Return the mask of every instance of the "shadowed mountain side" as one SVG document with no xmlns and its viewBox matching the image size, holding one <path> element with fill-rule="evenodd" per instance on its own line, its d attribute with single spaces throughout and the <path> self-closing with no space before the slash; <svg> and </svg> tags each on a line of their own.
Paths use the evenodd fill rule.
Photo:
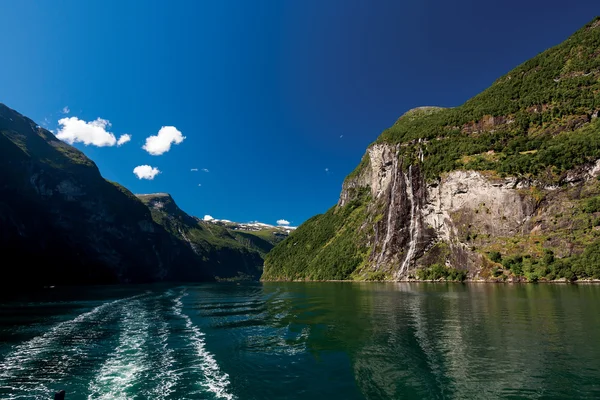
<svg viewBox="0 0 600 400">
<path fill-rule="evenodd" d="M 281 240 L 280 236 L 274 234 L 268 229 L 263 229 L 256 231 L 239 231 L 241 224 L 230 223 L 227 227 L 211 222 L 203 221 L 195 217 L 190 216 L 180 209 L 170 195 L 165 193 L 136 195 L 150 209 L 153 220 L 175 237 L 187 244 L 201 261 L 204 269 L 217 279 L 232 279 L 257 280 L 261 276 L 264 255 L 273 248 L 274 244 Z"/>
<path fill-rule="evenodd" d="M 213 279 L 213 271 L 232 271 L 241 266 L 243 271 L 254 270 L 263 263 L 260 255 L 238 247 L 229 254 L 226 242 L 207 243 L 200 256 L 180 237 L 154 222 L 152 212 L 129 191 L 120 185 L 103 179 L 94 163 L 77 149 L 59 140 L 50 132 L 5 105 L 0 104 L 0 250 L 4 257 L 3 270 L 5 282 L 16 285 L 47 284 L 84 284 L 178 280 L 196 281 Z M 187 216 L 185 222 L 190 223 L 195 219 Z"/>
</svg>

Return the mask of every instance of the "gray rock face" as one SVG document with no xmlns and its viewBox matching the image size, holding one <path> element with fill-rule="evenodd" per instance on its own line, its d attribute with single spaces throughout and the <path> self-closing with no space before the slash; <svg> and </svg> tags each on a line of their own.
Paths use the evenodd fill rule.
<svg viewBox="0 0 600 400">
<path fill-rule="evenodd" d="M 541 230 L 549 225 L 538 221 L 546 214 L 544 207 L 557 214 L 555 203 L 540 206 L 531 192 L 536 189 L 542 193 L 553 193 L 557 187 L 544 187 L 541 183 L 522 181 L 512 178 L 499 178 L 475 171 L 457 170 L 442 176 L 438 181 L 427 184 L 419 165 L 406 165 L 403 159 L 398 157 L 398 147 L 386 144 L 375 144 L 368 149 L 368 164 L 358 175 L 345 182 L 337 206 L 342 206 L 351 202 L 357 188 L 370 187 L 372 201 L 369 207 L 372 222 L 366 222 L 364 228 L 372 224 L 374 233 L 367 235 L 371 251 L 366 269 L 385 272 L 397 280 L 408 279 L 418 266 L 428 265 L 427 252 L 440 242 L 448 246 L 450 252 L 443 261 L 449 266 L 468 270 L 475 276 L 482 263 L 481 253 L 474 250 L 469 242 L 470 235 L 486 238 L 488 244 L 498 237 L 509 238 L 516 235 L 527 235 Z M 574 171 L 566 176 L 565 183 L 580 184 L 600 175 L 600 161 Z M 553 196 L 560 199 L 560 192 Z"/>
<path fill-rule="evenodd" d="M 433 227 L 441 239 L 451 242 L 457 238 L 457 232 L 455 224 L 460 219 L 462 214 L 468 214 L 470 223 L 482 228 L 487 233 L 497 236 L 503 236 L 516 234 L 522 229 L 523 225 L 532 215 L 535 210 L 535 205 L 530 198 L 526 197 L 514 188 L 512 180 L 508 179 L 496 182 L 492 182 L 478 172 L 472 171 L 453 171 L 442 178 L 438 184 L 429 186 L 427 195 L 428 203 L 425 213 L 425 219 L 427 224 Z"/>
<path fill-rule="evenodd" d="M 410 165 L 405 167 L 402 160 L 398 158 L 398 147 L 383 144 L 375 144 L 368 149 L 369 161 L 368 165 L 357 178 L 346 182 L 338 204 L 343 205 L 352 199 L 348 187 L 370 187 L 371 193 L 374 203 L 371 207 L 371 213 L 378 212 L 373 228 L 374 234 L 368 239 L 372 249 L 369 260 L 370 267 L 376 271 L 385 271 L 390 273 L 397 279 L 401 279 L 407 275 L 417 259 L 433 240 L 433 232 L 424 223 L 424 212 L 428 198 L 427 188 L 419 167 Z"/>
</svg>

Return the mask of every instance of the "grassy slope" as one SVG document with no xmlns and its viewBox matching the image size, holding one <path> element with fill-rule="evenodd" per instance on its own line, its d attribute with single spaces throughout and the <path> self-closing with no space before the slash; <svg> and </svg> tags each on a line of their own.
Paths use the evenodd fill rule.
<svg viewBox="0 0 600 400">
<path fill-rule="evenodd" d="M 342 207 L 333 207 L 324 214 L 315 216 L 303 224 L 285 240 L 274 248 L 267 256 L 265 260 L 265 267 L 262 279 L 269 280 L 300 280 L 304 279 L 317 280 L 333 279 L 338 280 L 347 279 L 354 270 L 359 266 L 368 250 L 361 245 L 362 239 L 357 233 L 366 217 L 366 207 L 370 197 L 365 190 L 357 199 Z"/>
</svg>

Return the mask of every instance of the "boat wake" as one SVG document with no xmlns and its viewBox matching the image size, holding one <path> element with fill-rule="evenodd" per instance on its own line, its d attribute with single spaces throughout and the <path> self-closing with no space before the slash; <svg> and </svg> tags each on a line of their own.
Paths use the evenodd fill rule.
<svg viewBox="0 0 600 400">
<path fill-rule="evenodd" d="M 200 381 L 200 385 L 206 390 L 214 394 L 215 397 L 230 400 L 234 399 L 234 396 L 228 392 L 229 380 L 229 375 L 221 371 L 219 366 L 213 355 L 206 349 L 204 334 L 199 328 L 195 326 L 189 316 L 184 313 L 182 299 L 189 294 L 183 292 L 179 297 L 174 300 L 173 313 L 179 317 L 185 322 L 185 326 L 187 333 L 187 337 L 191 343 L 195 351 L 199 361 L 196 366 L 201 370 L 204 379 Z"/>
<path fill-rule="evenodd" d="M 74 368 L 87 357 L 96 345 L 96 339 L 101 335 L 101 331 L 91 327 L 105 324 L 115 316 L 109 311 L 146 294 L 136 296 L 105 303 L 71 320 L 59 323 L 44 333 L 14 347 L 0 362 L 0 397 L 7 399 L 27 398 L 32 399 L 47 399 L 54 383 L 63 379 L 73 372 Z"/>
<path fill-rule="evenodd" d="M 189 294 L 185 291 L 169 291 L 158 294 L 144 294 L 105 303 L 68 321 L 59 323 L 42 334 L 15 346 L 0 362 L 0 399 L 48 399 L 54 391 L 65 388 L 70 398 L 105 399 L 115 400 L 137 398 L 167 399 L 202 398 L 217 398 L 231 400 L 235 398 L 229 390 L 230 384 L 229 375 L 222 371 L 214 356 L 206 349 L 205 335 L 186 313 L 183 299 Z"/>
<path fill-rule="evenodd" d="M 120 336 L 119 345 L 102 366 L 95 379 L 90 383 L 88 400 L 98 399 L 115 400 L 126 399 L 136 392 L 136 386 L 140 381 L 140 376 L 149 369 L 146 357 L 145 346 L 148 339 L 148 314 L 139 301 L 128 303 L 128 307 L 124 310 L 124 314 Z"/>
</svg>

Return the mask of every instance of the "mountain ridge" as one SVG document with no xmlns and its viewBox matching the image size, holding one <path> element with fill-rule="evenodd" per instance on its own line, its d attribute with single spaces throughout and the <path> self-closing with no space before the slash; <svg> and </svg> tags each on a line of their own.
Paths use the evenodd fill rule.
<svg viewBox="0 0 600 400">
<path fill-rule="evenodd" d="M 322 280 L 335 279 L 378 280 L 462 279 L 504 281 L 600 279 L 600 263 L 595 261 L 600 245 L 596 223 L 600 224 L 600 207 L 595 207 L 600 190 L 597 177 L 600 151 L 600 18 L 596 18 L 562 43 L 523 63 L 494 82 L 490 87 L 456 108 L 419 108 L 408 111 L 370 145 L 358 166 L 345 179 L 338 203 L 324 214 L 310 218 L 267 256 L 262 280 Z"/>
<path fill-rule="evenodd" d="M 277 235 L 264 227 L 255 231 L 246 231 L 242 229 L 244 225 L 231 223 L 223 225 L 209 221 L 205 221 L 189 215 L 179 208 L 172 196 L 167 193 L 157 193 L 153 194 L 142 194 L 136 195 L 150 210 L 154 221 L 180 240 L 188 244 L 194 253 L 203 260 L 204 268 L 218 280 L 258 280 L 262 272 L 263 258 L 286 234 L 281 233 Z"/>
<path fill-rule="evenodd" d="M 3 270 L 7 281 L 16 286 L 26 285 L 133 283 L 164 281 L 199 281 L 214 280 L 223 269 L 223 264 L 228 270 L 227 277 L 237 275 L 235 264 L 261 266 L 265 244 L 256 240 L 263 248 L 251 251 L 244 248 L 237 241 L 212 243 L 209 237 L 204 244 L 208 252 L 200 257 L 186 239 L 155 222 L 152 210 L 121 184 L 103 179 L 95 163 L 82 152 L 63 142 L 28 118 L 0 103 L 0 250 L 7 261 Z M 168 193 L 162 196 L 171 200 L 176 217 L 189 225 L 197 221 L 179 209 Z M 223 256 L 228 250 L 237 255 L 230 259 Z M 236 245 L 232 250 L 227 245 Z"/>
<path fill-rule="evenodd" d="M 1 234 L 2 252 L 10 259 L 17 260 L 28 268 L 5 270 L 13 282 L 52 283 L 107 283 L 164 280 L 189 261 L 190 253 L 151 221 L 149 211 L 126 189 L 101 177 L 96 165 L 80 151 L 60 141 L 51 133 L 15 111 L 2 104 L 0 108 L 0 150 Z M 197 279 L 210 279 L 207 275 L 198 272 Z M 140 253 L 133 251 L 134 246 L 140 249 Z M 51 268 L 44 268 L 50 260 Z"/>
</svg>

